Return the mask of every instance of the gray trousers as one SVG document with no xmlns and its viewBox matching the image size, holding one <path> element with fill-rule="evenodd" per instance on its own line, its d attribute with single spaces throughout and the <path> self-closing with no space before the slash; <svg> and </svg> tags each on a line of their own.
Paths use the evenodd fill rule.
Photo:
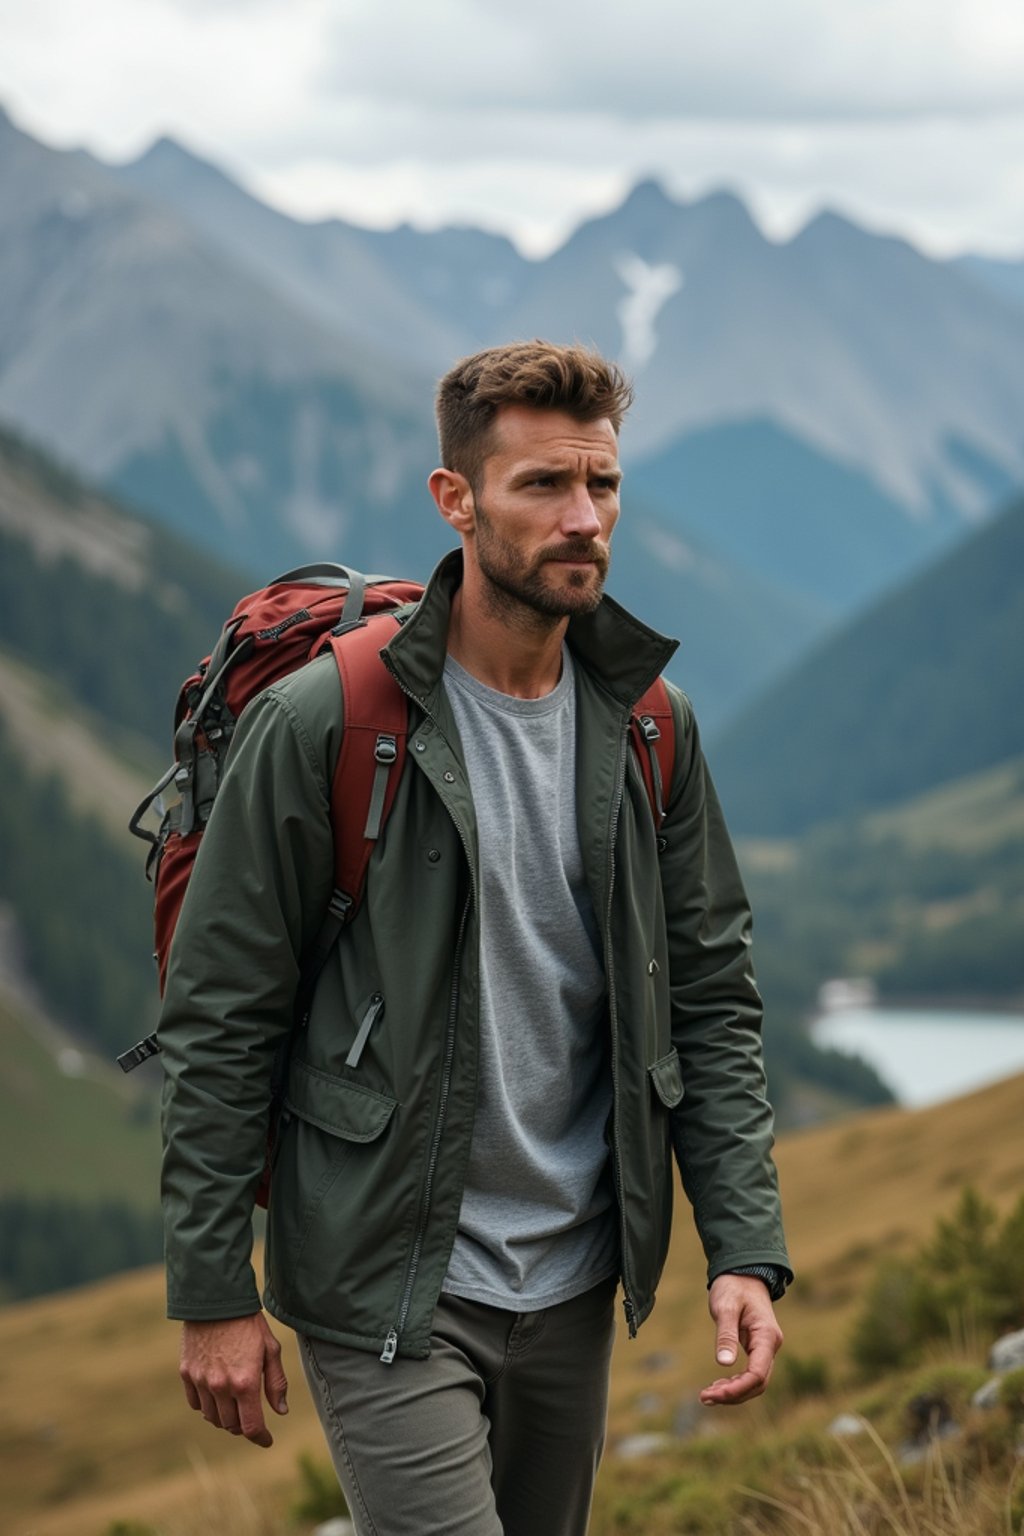
<svg viewBox="0 0 1024 1536">
<path fill-rule="evenodd" d="M 301 1357 L 343 1490 L 360 1536 L 585 1536 L 593 1484 L 604 1441 L 615 1285 L 611 1279 L 576 1298 L 541 1312 L 516 1313 L 442 1294 L 435 1313 L 429 1360 L 398 1358 L 387 1367 L 375 1355 L 301 1335 Z"/>
</svg>

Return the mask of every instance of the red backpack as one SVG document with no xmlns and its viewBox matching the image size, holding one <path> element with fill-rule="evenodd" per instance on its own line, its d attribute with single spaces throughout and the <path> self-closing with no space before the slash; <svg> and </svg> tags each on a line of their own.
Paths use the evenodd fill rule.
<svg viewBox="0 0 1024 1536">
<path fill-rule="evenodd" d="M 242 708 L 259 692 L 329 649 L 336 658 L 344 700 L 344 732 L 332 784 L 331 811 L 335 850 L 334 891 L 311 954 L 304 959 L 295 1018 L 307 1016 L 318 974 L 361 899 L 370 857 L 390 811 L 405 762 L 408 727 L 408 701 L 379 654 L 422 595 L 423 587 L 415 582 L 362 574 L 329 562 L 292 570 L 237 603 L 211 654 L 181 686 L 174 717 L 174 762 L 131 816 L 130 831 L 150 843 L 145 872 L 155 885 L 155 952 L 162 995 L 172 937 L 200 841 L 211 812 Z M 665 684 L 659 678 L 638 703 L 630 730 L 657 827 L 664 817 L 662 786 L 670 781 L 674 759 L 674 724 Z M 160 1051 L 157 1035 L 152 1033 L 116 1059 L 126 1073 Z M 160 820 L 156 832 L 143 825 L 143 819 L 155 811 Z"/>
</svg>

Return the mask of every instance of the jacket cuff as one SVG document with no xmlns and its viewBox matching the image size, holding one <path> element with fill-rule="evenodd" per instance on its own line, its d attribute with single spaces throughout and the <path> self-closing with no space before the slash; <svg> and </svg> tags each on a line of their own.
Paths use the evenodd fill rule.
<svg viewBox="0 0 1024 1536">
<path fill-rule="evenodd" d="M 762 1280 L 768 1287 L 770 1298 L 773 1302 L 780 1300 L 787 1289 L 791 1276 L 779 1266 L 772 1264 L 754 1264 L 743 1266 L 739 1266 L 723 1271 L 725 1273 L 754 1276 Z"/>
<path fill-rule="evenodd" d="M 199 1304 L 177 1303 L 169 1298 L 167 1306 L 167 1317 L 172 1320 L 185 1321 L 219 1321 L 254 1315 L 262 1310 L 261 1304 L 257 1296 L 252 1295 L 242 1298 L 215 1303 Z"/>
</svg>

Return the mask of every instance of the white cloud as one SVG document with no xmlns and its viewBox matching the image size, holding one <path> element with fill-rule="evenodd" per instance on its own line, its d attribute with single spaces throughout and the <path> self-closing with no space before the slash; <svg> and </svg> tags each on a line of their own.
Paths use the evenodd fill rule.
<svg viewBox="0 0 1024 1536">
<path fill-rule="evenodd" d="M 611 207 L 639 175 L 654 173 L 679 194 L 728 183 L 745 196 L 770 229 L 785 232 L 824 201 L 878 227 L 899 228 L 935 251 L 967 246 L 1020 252 L 1024 201 L 1024 7 L 1016 0 L 799 0 L 636 0 L 620 20 L 599 20 L 591 0 L 519 0 L 514 7 L 473 0 L 103 0 L 0 0 L 0 99 L 29 131 L 60 145 L 81 143 L 112 158 L 138 153 L 157 133 L 170 132 L 294 212 L 387 223 L 406 217 L 431 226 L 456 219 L 509 230 L 532 252 L 551 248 L 582 216 Z"/>
<path fill-rule="evenodd" d="M 826 119 L 954 113 L 980 114 L 1021 107 L 1024 54 L 1024 8 L 1015 0 L 754 0 L 724 5 L 718 0 L 634 0 L 622 16 L 601 21 L 590 0 L 518 0 L 514 7 L 490 5 L 483 0 L 392 0 L 385 8 L 351 3 L 331 14 L 323 79 L 364 99 L 488 113 L 492 111 L 604 112 L 622 119 Z"/>
<path fill-rule="evenodd" d="M 106 155 L 131 154 L 164 129 L 186 134 L 194 143 L 236 151 L 316 108 L 307 94 L 331 0 L 243 0 L 200 7 L 185 0 L 94 0 L 86 6 L 73 0 L 0 0 L 0 98 L 27 127 L 63 144 L 82 142 Z"/>
</svg>

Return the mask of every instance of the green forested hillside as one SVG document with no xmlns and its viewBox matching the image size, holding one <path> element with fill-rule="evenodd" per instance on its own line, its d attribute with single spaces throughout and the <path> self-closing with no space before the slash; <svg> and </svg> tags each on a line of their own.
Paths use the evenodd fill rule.
<svg viewBox="0 0 1024 1536">
<path fill-rule="evenodd" d="M 1024 582 L 1024 500 L 1018 501 L 905 587 L 891 594 L 824 645 L 765 696 L 713 744 L 712 767 L 734 830 L 756 835 L 787 835 L 847 813 L 888 805 L 1024 753 Z"/>
<path fill-rule="evenodd" d="M 882 812 L 838 820 L 785 843 L 739 846 L 756 916 L 758 970 L 767 1000 L 785 1018 L 810 1014 L 821 982 L 829 976 L 868 976 L 887 999 L 1024 1000 L 1024 891 L 1019 874 L 1024 865 L 1024 757 Z"/>
<path fill-rule="evenodd" d="M 13 909 L 27 970 L 54 1016 L 109 1056 L 152 1028 L 156 1003 L 151 951 L 151 895 L 142 878 L 141 848 L 126 836 L 127 817 L 170 753 L 172 708 L 181 680 L 211 647 L 225 618 L 248 582 L 99 494 L 12 434 L 0 429 L 0 766 L 6 791 L 0 799 L 0 898 Z"/>
<path fill-rule="evenodd" d="M 156 1004 L 149 891 L 142 878 L 141 861 L 95 815 L 75 810 L 59 773 L 36 774 L 27 768 L 0 716 L 0 779 L 5 787 L 0 799 L 0 899 L 14 909 L 26 969 L 42 992 L 48 1007 L 84 1040 L 112 1057 L 154 1026 Z"/>
<path fill-rule="evenodd" d="M 170 747 L 170 713 L 180 681 L 209 650 L 238 597 L 257 583 L 102 497 L 14 435 L 0 427 L 0 645 L 65 687 L 75 700 L 96 711 L 123 738 L 140 735 L 163 755 Z"/>
</svg>

